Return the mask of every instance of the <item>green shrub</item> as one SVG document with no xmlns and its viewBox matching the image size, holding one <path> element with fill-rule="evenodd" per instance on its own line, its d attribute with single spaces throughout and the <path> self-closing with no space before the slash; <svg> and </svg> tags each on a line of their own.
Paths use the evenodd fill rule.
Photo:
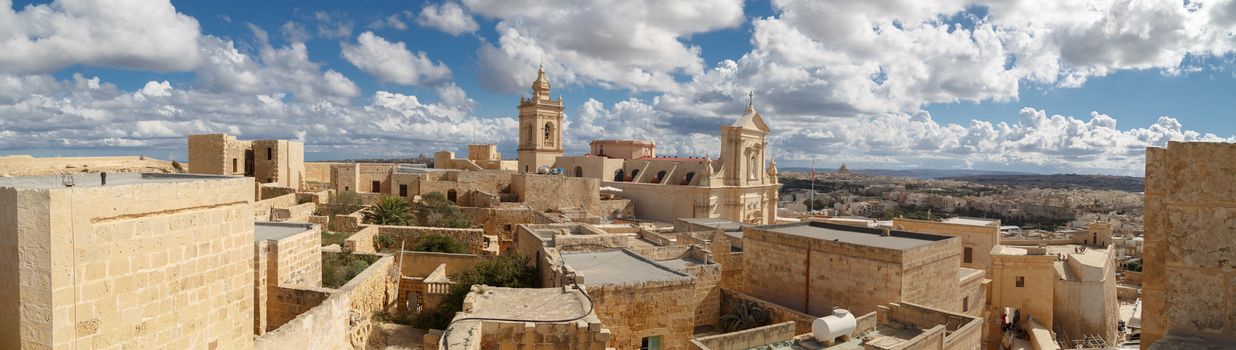
<svg viewBox="0 0 1236 350">
<path fill-rule="evenodd" d="M 479 284 L 497 287 L 520 288 L 537 288 L 536 270 L 528 266 L 529 262 L 527 258 L 517 255 L 495 257 L 478 262 L 474 267 L 451 276 L 454 284 L 435 310 L 423 312 L 413 321 L 413 325 L 418 328 L 429 329 L 444 329 L 457 312 L 462 310 L 463 302 L 473 285 Z"/>
<path fill-rule="evenodd" d="M 472 226 L 472 222 L 467 216 L 463 214 L 455 204 L 451 202 L 440 192 L 431 192 L 421 196 L 421 201 L 416 207 L 415 212 L 416 220 L 420 225 L 434 227 L 459 228 L 467 228 Z"/>
<path fill-rule="evenodd" d="M 464 246 L 457 241 L 449 237 L 435 234 L 420 236 L 410 249 L 414 251 L 452 253 L 463 253 L 465 250 Z"/>
</svg>

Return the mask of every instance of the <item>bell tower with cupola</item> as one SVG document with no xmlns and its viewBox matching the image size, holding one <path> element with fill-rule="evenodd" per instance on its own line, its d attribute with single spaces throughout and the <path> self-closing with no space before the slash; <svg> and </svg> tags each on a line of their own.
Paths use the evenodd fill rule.
<svg viewBox="0 0 1236 350">
<path fill-rule="evenodd" d="M 563 156 L 562 133 L 564 110 L 561 95 L 555 100 L 550 98 L 550 84 L 546 77 L 543 66 L 539 69 L 537 78 L 532 84 L 532 98 L 526 98 L 521 96 L 518 108 L 520 129 L 518 149 L 518 164 L 520 172 L 535 172 L 542 166 L 552 166 L 558 157 Z"/>
</svg>

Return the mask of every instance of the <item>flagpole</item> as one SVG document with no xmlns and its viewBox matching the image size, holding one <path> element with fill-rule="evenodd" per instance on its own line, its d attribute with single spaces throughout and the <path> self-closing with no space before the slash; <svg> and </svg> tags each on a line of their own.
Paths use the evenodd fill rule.
<svg viewBox="0 0 1236 350">
<path fill-rule="evenodd" d="M 809 212 L 813 212 L 815 210 L 814 205 L 814 191 L 815 193 L 814 187 L 816 176 L 815 160 L 813 158 L 812 162 L 811 185 L 811 191 L 809 195 Z"/>
</svg>

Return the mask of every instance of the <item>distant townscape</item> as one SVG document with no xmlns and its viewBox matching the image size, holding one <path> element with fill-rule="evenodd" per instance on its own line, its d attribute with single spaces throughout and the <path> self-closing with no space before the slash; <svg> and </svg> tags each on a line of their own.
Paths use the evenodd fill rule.
<svg viewBox="0 0 1236 350">
<path fill-rule="evenodd" d="M 780 171 L 768 150 L 776 117 L 764 117 L 750 97 L 717 132 L 721 145 L 709 155 L 658 156 L 656 140 L 596 139 L 585 154 L 565 155 L 563 98 L 552 98 L 549 74 L 541 67 L 527 97 L 518 99 L 518 154 L 511 160 L 484 140 L 473 140 L 462 158 L 449 150 L 402 160 L 305 161 L 305 144 L 292 140 L 246 140 L 225 134 L 188 135 L 188 163 L 127 156 L 79 158 L 0 157 L 0 281 L 0 349 L 837 349 L 1226 349 L 1236 341 L 1236 144 L 1179 142 L 1147 150 L 1145 178 L 1083 175 L 957 174 L 905 176 L 838 169 Z"/>
</svg>

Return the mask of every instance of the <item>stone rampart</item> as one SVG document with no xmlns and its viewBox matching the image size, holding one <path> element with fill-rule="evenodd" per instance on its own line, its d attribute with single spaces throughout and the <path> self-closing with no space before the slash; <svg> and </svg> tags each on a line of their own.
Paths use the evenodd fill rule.
<svg viewBox="0 0 1236 350">
<path fill-rule="evenodd" d="M 802 334 L 811 332 L 811 325 L 816 317 L 806 314 L 736 291 L 725 288 L 721 288 L 721 309 L 726 310 L 731 303 L 742 301 L 749 301 L 758 305 L 767 312 L 771 323 L 778 323 L 790 321 L 794 322 L 796 327 L 795 334 Z"/>
</svg>

